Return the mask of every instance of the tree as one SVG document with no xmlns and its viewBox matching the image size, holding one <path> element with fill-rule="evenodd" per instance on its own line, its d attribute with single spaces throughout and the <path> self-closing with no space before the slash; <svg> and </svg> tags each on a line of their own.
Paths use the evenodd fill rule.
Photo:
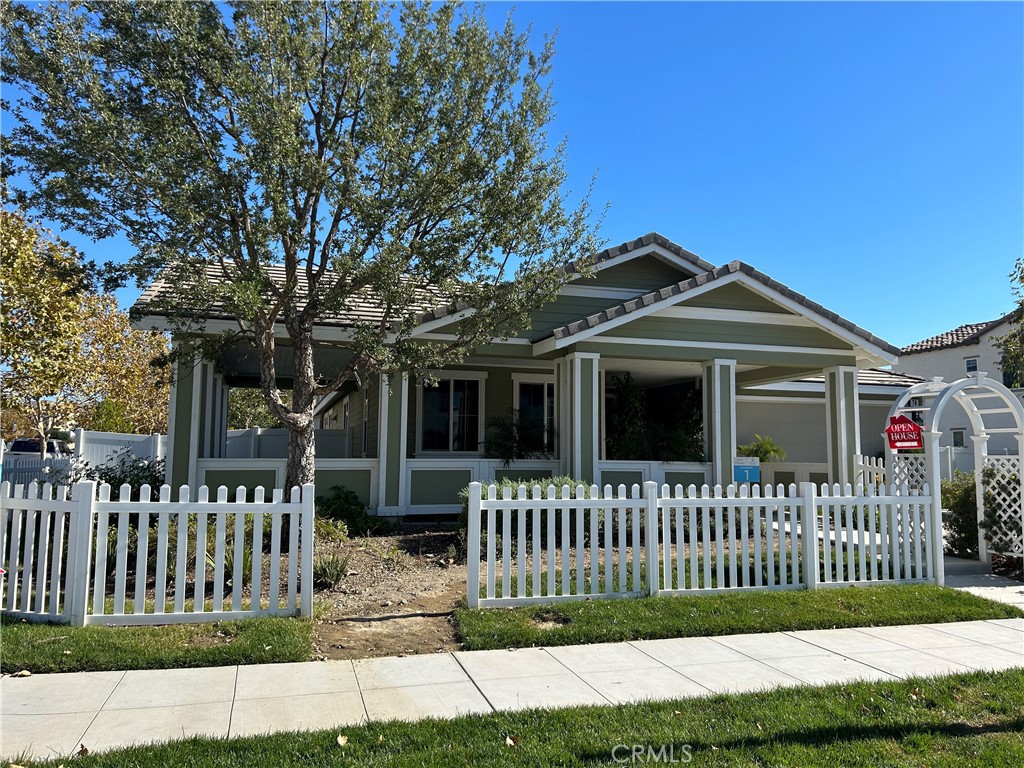
<svg viewBox="0 0 1024 768">
<path fill-rule="evenodd" d="M 228 400 L 227 429 L 250 429 L 254 427 L 267 428 L 278 428 L 282 427 L 280 420 L 272 414 L 268 407 L 265 399 L 259 390 L 250 388 L 233 388 L 229 391 Z M 286 403 L 290 400 L 288 393 L 283 393 L 282 398 Z"/>
<path fill-rule="evenodd" d="M 0 363 L 3 381 L 1 405 L 5 413 L 4 426 L 10 429 L 29 430 L 41 438 L 41 454 L 45 455 L 46 440 L 55 428 L 66 426 L 74 419 L 77 408 L 74 395 L 84 384 L 85 371 L 79 363 L 78 326 L 81 297 L 88 287 L 81 279 L 79 256 L 71 247 L 40 228 L 33 226 L 20 213 L 3 210 L 0 214 L 0 250 L 3 254 L 0 270 L 0 289 L 3 299 L 0 309 Z"/>
<path fill-rule="evenodd" d="M 1010 277 L 1014 284 L 1013 292 L 1017 299 L 1017 307 L 1014 313 L 1011 327 L 1008 333 L 1004 336 L 994 339 L 995 345 L 999 348 L 1002 355 L 1001 366 L 1005 385 L 1012 387 L 1019 387 L 1024 386 L 1024 329 L 1021 324 L 1021 320 L 1024 315 L 1024 259 L 1018 258 L 1011 273 Z"/>
<path fill-rule="evenodd" d="M 25 94 L 10 107 L 17 121 L 5 139 L 7 153 L 31 182 L 21 197 L 48 217 L 98 238 L 123 230 L 139 251 L 132 265 L 142 278 L 160 270 L 168 289 L 159 300 L 176 319 L 177 339 L 187 341 L 216 308 L 237 318 L 237 326 L 223 342 L 249 343 L 259 356 L 261 389 L 270 411 L 289 429 L 288 485 L 313 481 L 313 407 L 316 399 L 369 372 L 394 373 L 424 370 L 455 362 L 480 345 L 528 326 L 530 310 L 553 298 L 583 257 L 596 249 L 586 196 L 574 210 L 566 208 L 564 143 L 549 148 L 545 133 L 554 108 L 548 85 L 553 43 L 534 51 L 509 19 L 500 31 L 489 30 L 481 7 L 409 4 L 233 2 L 229 20 L 215 3 L 108 3 L 9 7 L 3 41 L 5 78 Z M 340 370 L 315 369 L 313 325 L 329 317 L 347 321 L 351 361 Z M 425 344 L 411 335 L 421 316 L 434 306 L 464 312 L 450 339 Z M 283 327 L 295 358 L 291 405 L 285 404 L 276 385 L 275 329 Z M 351 319 L 355 303 L 373 302 L 379 314 L 371 320 Z"/>
<path fill-rule="evenodd" d="M 0 335 L 3 339 L 0 363 L 3 368 L 4 435 L 11 438 L 29 431 L 41 437 L 41 448 L 55 429 L 74 426 L 133 432 L 160 431 L 166 423 L 168 396 L 167 368 L 154 367 L 150 362 L 167 354 L 167 341 L 162 335 L 135 331 L 111 295 L 97 294 L 76 251 L 13 211 L 0 212 L 0 243 L 4 256 L 0 276 L 3 304 L 0 308 Z"/>
</svg>

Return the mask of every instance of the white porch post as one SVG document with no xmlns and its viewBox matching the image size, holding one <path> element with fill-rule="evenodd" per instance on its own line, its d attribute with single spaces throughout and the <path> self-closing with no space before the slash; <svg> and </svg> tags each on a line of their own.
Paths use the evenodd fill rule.
<svg viewBox="0 0 1024 768">
<path fill-rule="evenodd" d="M 407 375 L 390 378 L 382 375 L 380 379 L 379 450 L 379 514 L 392 516 L 403 514 L 408 502 L 406 484 L 409 380 Z"/>
<path fill-rule="evenodd" d="M 564 378 L 568 379 L 568 405 L 570 449 L 568 457 L 568 468 L 573 478 L 594 483 L 598 482 L 598 467 L 600 434 L 599 421 L 599 354 L 575 352 L 566 356 L 562 367 L 567 370 Z"/>
<path fill-rule="evenodd" d="M 733 460 L 736 454 L 737 441 L 736 432 L 736 361 L 729 359 L 716 359 L 703 362 L 704 417 L 706 449 L 712 468 L 712 483 L 727 485 L 733 481 Z"/>
<path fill-rule="evenodd" d="M 942 515 L 941 484 L 941 461 L 939 443 L 942 432 L 937 430 L 925 432 L 926 448 L 927 474 L 932 500 L 932 512 L 931 533 L 928 539 L 928 545 L 931 550 L 930 575 L 938 586 L 944 586 L 944 545 Z"/>
<path fill-rule="evenodd" d="M 560 474 L 565 475 L 572 474 L 572 462 L 573 448 L 571 418 L 573 404 L 570 372 L 571 366 L 565 358 L 555 360 L 555 388 L 557 423 L 556 437 L 557 453 Z"/>
<path fill-rule="evenodd" d="M 827 452 L 831 482 L 840 484 L 853 483 L 855 475 L 855 465 L 854 458 L 860 451 L 859 416 L 859 393 L 857 379 L 857 368 L 852 366 L 838 366 L 825 369 L 826 428 L 827 438 Z"/>
<path fill-rule="evenodd" d="M 978 547 L 979 561 L 991 563 L 991 555 L 988 550 L 988 546 L 980 525 L 984 518 L 984 496 L 982 480 L 982 474 L 987 456 L 987 446 L 989 435 L 983 432 L 977 435 L 972 435 L 971 438 L 974 444 L 974 456 L 976 500 L 978 529 Z"/>
</svg>

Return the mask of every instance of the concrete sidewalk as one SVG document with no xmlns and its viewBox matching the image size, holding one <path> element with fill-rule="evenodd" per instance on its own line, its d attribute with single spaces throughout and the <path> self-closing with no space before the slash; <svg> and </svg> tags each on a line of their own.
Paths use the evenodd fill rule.
<svg viewBox="0 0 1024 768">
<path fill-rule="evenodd" d="M 92 753 L 134 743 L 159 742 L 194 735 L 239 736 L 281 731 L 337 728 L 375 720 L 444 717 L 528 708 L 618 704 L 651 699 L 673 699 L 803 684 L 824 684 L 857 680 L 878 680 L 1024 666 L 1024 618 L 928 625 L 788 632 L 513 650 L 482 651 L 362 660 L 189 669 L 37 675 L 0 679 L 0 755 L 42 758 L 71 755 L 83 743 Z"/>
</svg>

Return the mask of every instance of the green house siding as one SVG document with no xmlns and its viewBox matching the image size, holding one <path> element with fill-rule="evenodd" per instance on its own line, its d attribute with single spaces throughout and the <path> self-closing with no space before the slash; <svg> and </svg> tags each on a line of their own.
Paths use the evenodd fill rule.
<svg viewBox="0 0 1024 768">
<path fill-rule="evenodd" d="M 336 486 L 342 486 L 356 493 L 364 504 L 369 504 L 371 497 L 371 489 L 372 471 L 367 469 L 340 470 L 331 469 L 327 470 L 317 470 L 315 474 L 315 482 L 318 495 L 325 495 L 329 493 L 330 489 Z"/>
<path fill-rule="evenodd" d="M 460 503 L 459 494 L 474 479 L 468 469 L 435 469 L 411 470 L 410 502 L 413 506 L 420 505 L 447 505 Z"/>
<path fill-rule="evenodd" d="M 553 302 L 531 313 L 531 336 L 543 335 L 541 332 L 572 322 L 586 316 L 600 312 L 619 303 L 616 299 L 567 296 L 560 296 Z"/>
<path fill-rule="evenodd" d="M 796 314 L 744 286 L 733 283 L 728 283 L 686 301 L 686 306 L 693 307 L 701 307 L 735 309 L 757 312 Z"/>
<path fill-rule="evenodd" d="M 215 498 L 216 490 L 222 485 L 229 489 L 229 498 L 233 500 L 235 496 L 235 489 L 240 486 L 250 489 L 260 486 L 264 487 L 268 499 L 272 497 L 272 489 L 277 488 L 276 473 L 273 469 L 210 469 L 205 472 L 205 476 L 202 482 L 210 488 L 211 498 Z"/>
<path fill-rule="evenodd" d="M 577 279 L 573 284 L 583 287 L 608 287 L 624 289 L 636 289 L 638 293 L 651 291 L 688 279 L 700 270 L 695 267 L 693 271 L 686 272 L 654 256 L 642 256 L 619 265 L 611 266 L 599 271 L 593 277 Z"/>
<path fill-rule="evenodd" d="M 677 340 L 709 343 L 756 344 L 768 346 L 811 347 L 851 351 L 853 346 L 818 328 L 758 324 L 754 322 L 728 322 L 716 320 L 694 320 L 663 317 L 645 317 L 613 328 L 600 334 L 604 336 Z"/>
</svg>

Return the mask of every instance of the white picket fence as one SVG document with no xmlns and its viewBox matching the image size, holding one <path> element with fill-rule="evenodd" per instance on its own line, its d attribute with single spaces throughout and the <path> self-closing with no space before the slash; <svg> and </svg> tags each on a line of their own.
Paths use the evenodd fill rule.
<svg viewBox="0 0 1024 768">
<path fill-rule="evenodd" d="M 207 486 L 199 487 L 196 501 L 190 501 L 189 487 L 180 487 L 178 501 L 171 501 L 171 487 L 161 486 L 158 501 L 151 501 L 151 487 L 140 486 L 138 501 L 131 501 L 132 488 L 121 486 L 119 501 L 111 501 L 111 487 L 90 481 L 78 483 L 71 489 L 46 485 L 13 486 L 5 481 L 0 488 L 0 555 L 5 573 L 0 575 L 0 606 L 10 615 L 28 620 L 61 622 L 75 625 L 191 623 L 267 615 L 312 615 L 313 485 L 292 488 L 288 502 L 278 488 L 267 501 L 263 487 L 255 488 L 253 502 L 247 502 L 245 488 L 237 488 L 234 502 L 228 502 L 228 488 L 221 486 L 212 502 Z M 282 533 L 286 528 L 288 537 L 287 553 L 282 554 Z"/>
<path fill-rule="evenodd" d="M 590 486 L 510 489 L 488 486 L 483 499 L 481 483 L 469 484 L 468 597 L 469 607 L 495 607 L 570 600 L 795 588 L 898 582 L 942 581 L 941 548 L 932 547 L 937 522 L 927 486 L 919 493 L 903 488 L 797 485 L 720 487 L 670 486 L 649 482 L 631 489 Z M 486 579 L 481 586 L 481 561 Z"/>
</svg>

